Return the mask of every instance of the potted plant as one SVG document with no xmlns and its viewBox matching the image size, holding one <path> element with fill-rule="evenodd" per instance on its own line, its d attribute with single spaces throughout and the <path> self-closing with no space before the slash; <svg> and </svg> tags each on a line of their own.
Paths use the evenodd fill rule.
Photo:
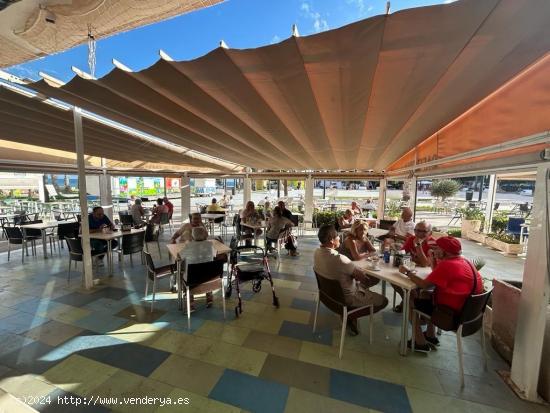
<svg viewBox="0 0 550 413">
<path fill-rule="evenodd" d="M 433 181 L 431 189 L 431 195 L 439 198 L 443 201 L 450 197 L 453 197 L 459 190 L 461 186 L 460 182 L 454 180 L 448 179 L 441 180 L 437 180 Z"/>
<path fill-rule="evenodd" d="M 469 232 L 475 232 L 479 233 L 484 217 L 484 213 L 481 209 L 474 207 L 466 207 L 459 210 L 462 218 L 461 223 L 461 233 L 466 235 L 467 238 L 470 238 Z"/>
<path fill-rule="evenodd" d="M 503 234 L 491 233 L 486 237 L 485 244 L 490 247 L 509 254 L 517 255 L 523 253 L 523 245 L 520 244 L 518 239 L 513 236 L 507 234 Z"/>
</svg>

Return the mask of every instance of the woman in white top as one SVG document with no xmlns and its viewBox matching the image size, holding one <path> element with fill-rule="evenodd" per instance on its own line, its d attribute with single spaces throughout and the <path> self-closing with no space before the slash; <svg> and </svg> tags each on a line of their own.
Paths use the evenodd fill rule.
<svg viewBox="0 0 550 413">
<path fill-rule="evenodd" d="M 282 216 L 282 212 L 280 207 L 276 206 L 272 212 L 272 216 L 268 222 L 268 225 L 266 231 L 266 241 L 268 248 L 271 248 L 273 243 L 276 242 L 279 237 L 279 234 L 284 230 L 293 226 L 293 223 L 287 218 Z M 295 255 L 296 249 L 291 243 L 286 243 L 285 248 L 287 248 L 291 255 Z"/>
</svg>

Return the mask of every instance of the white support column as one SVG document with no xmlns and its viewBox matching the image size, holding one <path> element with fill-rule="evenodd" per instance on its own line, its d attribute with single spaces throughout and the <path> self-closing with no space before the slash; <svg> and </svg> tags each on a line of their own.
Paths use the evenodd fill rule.
<svg viewBox="0 0 550 413">
<path fill-rule="evenodd" d="M 249 178 L 247 174 L 243 181 L 243 208 L 246 206 L 247 202 L 251 200 L 251 178 Z"/>
<path fill-rule="evenodd" d="M 496 196 L 497 182 L 497 178 L 495 174 L 491 174 L 490 177 L 488 192 L 486 207 L 485 214 L 485 218 L 484 233 L 491 233 L 491 228 L 494 210 L 494 205 Z"/>
<path fill-rule="evenodd" d="M 81 236 L 83 252 L 84 285 L 87 290 L 93 288 L 93 274 L 89 227 L 86 182 L 86 175 L 84 153 L 84 145 L 82 121 L 82 113 L 80 108 L 75 107 L 73 110 L 74 120 L 75 140 L 78 174 L 79 194 L 81 213 Z"/>
<path fill-rule="evenodd" d="M 191 211 L 191 192 L 190 179 L 186 172 L 181 178 L 181 185 L 180 189 L 181 195 L 181 220 L 182 224 L 187 218 Z"/>
<path fill-rule="evenodd" d="M 314 201 L 314 181 L 310 174 L 305 181 L 305 200 L 304 221 L 313 223 Z M 305 223 L 304 226 L 305 228 Z"/>
<path fill-rule="evenodd" d="M 413 212 L 413 220 L 415 220 L 416 212 L 417 187 L 417 178 L 418 177 L 414 176 L 409 179 L 408 185 L 409 197 L 409 206 Z"/>
<path fill-rule="evenodd" d="M 548 229 L 549 221 L 548 210 L 550 183 L 550 163 L 545 163 L 537 168 L 536 187 L 533 201 L 532 220 L 529 229 L 529 246 L 524 267 L 523 282 L 520 301 L 511 372 L 511 380 L 529 401 L 536 401 L 543 346 L 550 289 L 548 261 L 548 253 L 550 249 L 548 242 Z"/>
<path fill-rule="evenodd" d="M 106 159 L 103 157 L 101 161 L 103 170 L 99 178 L 100 199 L 100 203 L 103 208 L 106 215 L 112 220 L 113 220 L 114 209 L 113 208 L 112 198 L 111 177 L 107 173 L 107 168 Z"/>
<path fill-rule="evenodd" d="M 379 194 L 377 212 L 377 217 L 380 221 L 380 219 L 384 219 L 385 204 L 386 198 L 386 191 L 387 181 L 386 179 L 382 179 L 380 180 L 379 189 Z"/>
<path fill-rule="evenodd" d="M 44 174 L 37 175 L 38 177 L 38 184 L 39 200 L 40 202 L 45 203 L 46 201 L 46 193 L 44 181 Z"/>
</svg>

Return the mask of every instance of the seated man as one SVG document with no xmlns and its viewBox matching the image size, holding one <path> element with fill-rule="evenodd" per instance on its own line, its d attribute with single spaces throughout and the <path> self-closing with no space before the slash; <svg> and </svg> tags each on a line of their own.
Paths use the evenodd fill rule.
<svg viewBox="0 0 550 413">
<path fill-rule="evenodd" d="M 340 245 L 340 239 L 333 225 L 322 225 L 318 232 L 318 236 L 321 246 L 314 252 L 314 271 L 319 275 L 326 278 L 340 281 L 343 290 L 347 306 L 354 307 L 359 307 L 373 304 L 375 313 L 386 307 L 388 302 L 387 298 L 382 295 L 368 290 L 366 283 L 365 273 L 357 267 L 350 259 L 343 255 L 339 254 L 337 250 Z M 358 334 L 357 323 L 357 318 L 349 319 L 348 325 L 353 335 Z"/>
<path fill-rule="evenodd" d="M 338 218 L 338 226 L 339 230 L 345 229 L 347 228 L 351 228 L 352 224 L 354 223 L 355 219 L 351 210 L 347 209 L 344 213 L 344 215 Z"/>
<path fill-rule="evenodd" d="M 192 227 L 191 235 L 192 233 L 192 239 L 180 253 L 181 258 L 188 264 L 194 264 L 213 261 L 216 255 L 216 252 L 212 244 L 208 239 L 208 233 L 205 227 L 201 226 Z M 212 292 L 206 293 L 207 307 L 209 308 L 212 306 L 213 300 Z M 192 311 L 195 309 L 193 301 L 194 301 L 194 297 L 192 296 L 188 298 L 192 301 L 190 305 Z"/>
<path fill-rule="evenodd" d="M 401 246 L 406 240 L 410 235 L 414 235 L 415 224 L 412 220 L 413 213 L 410 207 L 405 207 L 402 211 L 401 217 L 392 227 L 389 231 L 388 234 L 381 237 L 384 241 L 384 246 L 388 246 L 392 247 L 396 244 L 395 248 L 401 249 Z"/>
<path fill-rule="evenodd" d="M 282 216 L 290 220 L 296 227 L 298 222 L 297 217 L 293 215 L 291 211 L 287 209 L 284 201 L 280 201 L 279 200 L 278 205 L 281 210 Z"/>
<path fill-rule="evenodd" d="M 376 209 L 376 207 L 370 198 L 368 198 L 365 202 L 362 207 L 363 210 L 370 211 L 375 211 Z"/>
<path fill-rule="evenodd" d="M 170 212 L 168 208 L 165 204 L 164 206 L 163 199 L 158 197 L 157 202 L 157 206 L 156 204 L 152 211 L 152 215 L 150 219 L 150 223 L 156 224 L 159 225 L 161 220 L 161 214 Z"/>
<path fill-rule="evenodd" d="M 432 298 L 420 295 L 411 300 L 411 305 L 430 316 L 433 312 L 434 304 L 447 306 L 454 310 L 456 314 L 460 312 L 467 298 L 472 292 L 474 285 L 474 277 L 476 277 L 476 285 L 475 294 L 483 293 L 483 280 L 473 265 L 461 256 L 461 244 L 459 240 L 453 237 L 442 237 L 434 241 L 436 245 L 433 250 L 434 256 L 439 262 L 425 280 L 419 277 L 412 271 L 408 271 L 402 265 L 399 270 L 404 273 L 419 287 L 425 290 L 435 287 Z M 435 334 L 435 326 L 430 321 L 426 334 L 422 333 L 420 322 L 417 318 L 415 335 L 415 350 L 421 352 L 430 352 L 430 346 L 436 346 L 440 343 Z M 407 344 L 411 347 L 411 341 Z"/>
<path fill-rule="evenodd" d="M 145 223 L 143 219 L 143 218 L 145 214 L 144 208 L 142 206 L 142 202 L 140 198 L 136 198 L 134 202 L 134 205 L 131 206 L 130 211 L 131 214 L 134 222 L 134 225 L 139 226 Z"/>
<path fill-rule="evenodd" d="M 359 207 L 356 201 L 352 201 L 350 209 L 354 217 L 361 217 L 362 215 L 362 211 Z"/>
<path fill-rule="evenodd" d="M 423 221 L 416 224 L 414 231 L 415 235 L 408 237 L 403 246 L 403 250 L 411 255 L 411 260 L 420 267 L 427 267 L 432 265 L 431 258 L 431 254 L 430 250 L 435 246 L 435 240 L 431 235 L 431 225 Z M 398 286 L 392 284 L 395 291 L 403 298 L 403 290 Z M 394 311 L 398 312 L 402 312 L 402 303 L 394 308 Z"/>
<path fill-rule="evenodd" d="M 188 242 L 192 240 L 192 229 L 196 227 L 202 227 L 206 229 L 202 221 L 201 214 L 199 213 L 193 213 L 190 218 L 190 222 L 182 224 L 182 225 L 172 236 L 170 242 L 175 245 L 179 237 L 179 242 L 183 243 L 184 242 Z"/>
<path fill-rule="evenodd" d="M 92 213 L 88 215 L 90 233 L 102 232 L 104 228 L 108 228 L 110 230 L 115 230 L 115 227 L 108 217 L 104 213 L 103 207 L 97 206 L 93 208 Z M 96 254 L 102 252 L 107 252 L 108 248 L 107 241 L 103 240 L 95 239 L 90 240 L 92 250 L 92 254 Z M 113 249 L 117 247 L 119 243 L 115 240 L 111 240 L 111 246 Z M 102 255 L 98 258 L 103 259 L 104 255 Z"/>
<path fill-rule="evenodd" d="M 213 198 L 211 203 L 207 208 L 207 213 L 215 213 L 219 212 L 221 213 L 225 213 L 225 209 L 220 206 L 217 202 L 217 198 Z"/>
</svg>

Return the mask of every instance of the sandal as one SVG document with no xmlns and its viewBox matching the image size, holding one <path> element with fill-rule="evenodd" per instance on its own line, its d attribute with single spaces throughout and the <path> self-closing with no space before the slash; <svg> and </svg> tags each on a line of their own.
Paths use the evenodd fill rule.
<svg viewBox="0 0 550 413">
<path fill-rule="evenodd" d="M 393 311 L 397 313 L 402 313 L 403 309 L 403 303 L 402 303 L 398 305 L 393 308 Z"/>
</svg>

